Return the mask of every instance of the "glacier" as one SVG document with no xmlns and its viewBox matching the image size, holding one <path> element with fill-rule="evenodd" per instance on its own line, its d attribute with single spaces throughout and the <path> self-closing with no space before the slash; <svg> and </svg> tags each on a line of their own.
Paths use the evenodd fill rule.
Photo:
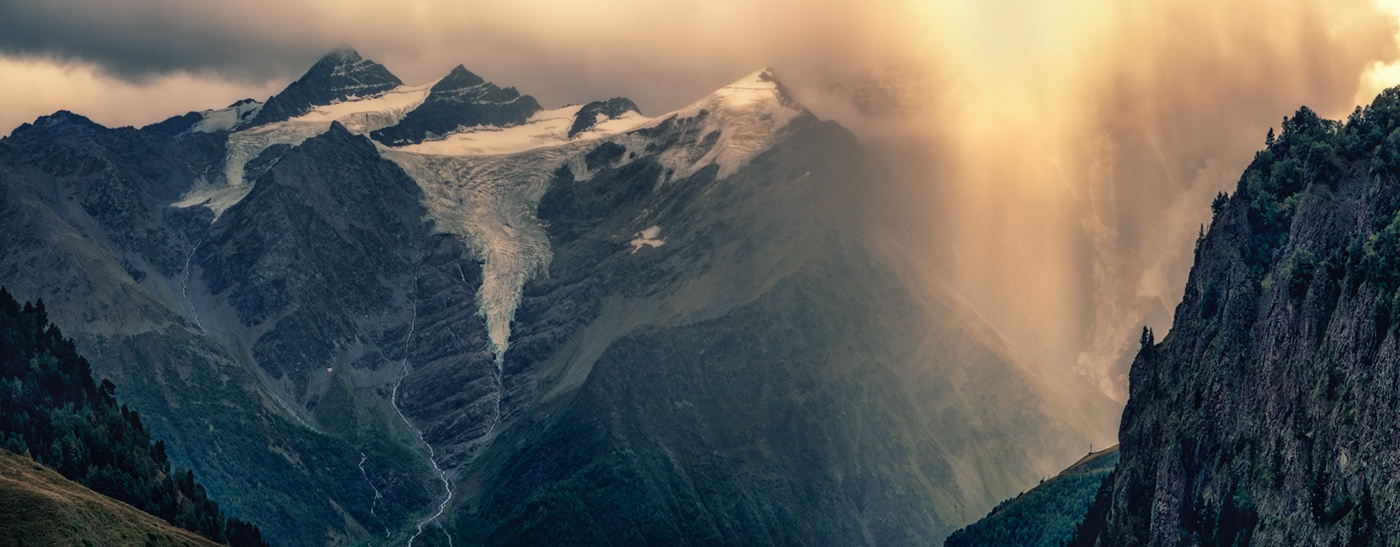
<svg viewBox="0 0 1400 547">
<path fill-rule="evenodd" d="M 718 178 L 725 179 L 770 145 L 780 129 L 807 111 L 790 98 L 769 68 L 754 72 L 681 109 L 651 119 L 631 110 L 613 117 L 600 114 L 588 130 L 569 136 L 570 129 L 582 105 L 540 111 L 519 125 L 467 127 L 414 144 L 392 147 L 375 142 L 381 156 L 399 165 L 422 188 L 424 204 L 437 229 L 462 238 L 484 269 L 477 313 L 485 320 L 498 371 L 509 347 L 511 326 L 526 282 L 547 272 L 552 257 L 548 237 L 535 211 L 557 170 L 567 168 L 577 181 L 591 177 L 584 154 L 605 140 L 631 151 L 645 151 L 670 137 L 671 124 L 687 122 L 690 131 L 708 141 L 699 155 L 689 146 L 670 146 L 658 158 L 666 170 L 660 183 L 683 179 L 714 163 L 719 167 Z M 200 183 L 173 204 L 178 207 L 205 206 L 213 211 L 215 220 L 247 195 L 255 182 L 243 176 L 247 163 L 275 144 L 297 145 L 328 130 L 334 122 L 359 135 L 394 126 L 425 101 L 436 81 L 424 85 L 399 87 L 371 97 L 351 97 L 284 121 L 241 129 L 227 119 L 246 119 L 263 103 L 242 102 L 222 111 L 208 111 L 196 131 L 230 130 L 221 181 Z M 654 225 L 629 242 L 635 250 L 664 243 Z"/>
</svg>

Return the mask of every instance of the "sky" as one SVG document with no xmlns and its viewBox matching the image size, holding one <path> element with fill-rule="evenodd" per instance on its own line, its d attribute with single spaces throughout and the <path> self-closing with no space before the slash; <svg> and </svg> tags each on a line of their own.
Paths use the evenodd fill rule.
<svg viewBox="0 0 1400 547">
<path fill-rule="evenodd" d="M 1400 84 L 1400 0 L 1150 0 L 866 0 L 462 1 L 266 0 L 195 2 L 180 0 L 0 0 L 0 133 L 62 108 L 110 126 L 148 124 L 171 116 L 274 94 L 329 50 L 346 45 L 383 64 L 410 85 L 430 82 L 460 63 L 489 80 L 533 95 L 547 108 L 618 96 L 631 97 L 649 116 L 677 109 L 759 68 L 770 67 L 812 112 L 850 127 L 910 190 L 941 272 L 989 322 L 1030 358 L 1066 375 L 1076 374 L 1122 401 L 1126 391 L 1126 355 L 1144 324 L 1164 336 L 1189 271 L 1192 246 L 1217 192 L 1230 192 L 1269 128 L 1304 104 L 1331 118 L 1342 118 L 1387 86 Z M 861 88 L 892 91 L 888 108 L 859 108 L 850 99 Z"/>
</svg>

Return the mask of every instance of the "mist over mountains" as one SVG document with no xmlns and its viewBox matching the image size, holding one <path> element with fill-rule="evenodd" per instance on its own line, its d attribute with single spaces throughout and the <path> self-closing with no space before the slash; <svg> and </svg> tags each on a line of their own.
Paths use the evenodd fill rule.
<svg viewBox="0 0 1400 547">
<path fill-rule="evenodd" d="M 1304 105 L 1283 120 L 1279 133 L 1270 130 L 1231 194 L 1219 193 L 1211 205 L 1212 223 L 1198 233 L 1191 271 L 1169 333 L 1159 339 L 1144 326 L 1131 366 L 1131 393 L 1122 418 L 1116 464 L 1107 477 L 1049 481 L 1001 505 L 986 518 L 948 537 L 947 546 L 968 544 L 1097 546 L 1390 545 L 1397 543 L 1395 455 L 1397 312 L 1400 306 L 1400 197 L 1395 192 L 1400 156 L 1400 88 L 1390 88 L 1343 120 L 1328 120 Z"/>
<path fill-rule="evenodd" d="M 344 48 L 329 54 L 279 94 L 133 128 L 107 128 L 67 111 L 39 118 L 0 141 L 0 277 L 20 299 L 44 298 L 50 316 L 92 361 L 94 372 L 124 386 L 122 402 L 142 412 L 154 434 L 170 442 L 172 463 L 195 469 L 225 511 L 257 525 L 275 546 L 377 541 L 455 544 L 921 544 L 935 541 L 1111 436 L 1114 403 L 1091 388 L 1045 372 L 1007 345 L 922 259 L 902 217 L 881 206 L 902 194 L 850 132 L 807 111 L 769 70 L 759 70 L 677 111 L 649 117 L 623 97 L 546 110 L 531 96 L 486 81 L 460 66 L 438 81 L 407 86 L 384 67 Z"/>
</svg>

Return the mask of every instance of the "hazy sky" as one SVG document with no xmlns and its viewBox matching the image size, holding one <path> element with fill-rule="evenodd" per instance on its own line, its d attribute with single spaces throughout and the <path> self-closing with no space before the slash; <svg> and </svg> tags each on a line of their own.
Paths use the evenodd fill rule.
<svg viewBox="0 0 1400 547">
<path fill-rule="evenodd" d="M 931 222 L 928 237 L 947 244 L 946 272 L 983 315 L 1034 360 L 1086 374 L 1113 394 L 1124 388 L 1115 362 L 1146 322 L 1163 335 L 1189 269 L 1191 246 L 1216 191 L 1230 191 L 1269 128 L 1305 103 L 1329 117 L 1342 117 L 1387 84 L 1400 83 L 1395 5 L 1362 0 L 1099 0 L 625 1 L 389 2 L 364 0 L 204 2 L 181 0 L 0 0 L 0 135 L 40 115 L 66 108 L 108 125 L 145 124 L 191 110 L 221 107 L 243 97 L 267 98 L 332 48 L 347 45 L 384 64 L 411 85 L 432 81 L 460 62 L 488 79 L 535 96 L 547 107 L 617 96 L 633 98 L 648 115 L 678 108 L 758 68 L 770 65 L 807 106 L 852 128 L 919 189 Z M 908 111 L 881 118 L 865 118 L 830 87 L 871 73 L 899 80 Z"/>
</svg>

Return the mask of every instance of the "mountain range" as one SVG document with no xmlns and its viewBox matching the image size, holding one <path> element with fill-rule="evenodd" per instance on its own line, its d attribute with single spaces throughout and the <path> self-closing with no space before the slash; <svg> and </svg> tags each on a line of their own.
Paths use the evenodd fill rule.
<svg viewBox="0 0 1400 547">
<path fill-rule="evenodd" d="M 429 85 L 407 86 L 385 68 L 349 49 L 332 52 L 279 94 L 137 127 L 108 128 L 65 110 L 25 124 L 0 141 L 0 281 L 21 300 L 42 298 L 52 319 L 163 440 L 174 464 L 194 470 L 226 513 L 257 525 L 274 545 L 414 544 L 487 545 L 896 545 L 933 543 L 1073 460 L 1112 432 L 1115 404 L 1091 388 L 1048 373 L 1006 344 L 924 261 L 899 217 L 881 205 L 899 199 L 898 187 L 851 133 L 803 108 L 770 70 L 759 70 L 677 111 L 649 118 L 624 97 L 546 110 L 530 96 L 493 84 L 459 66 Z"/>
</svg>

